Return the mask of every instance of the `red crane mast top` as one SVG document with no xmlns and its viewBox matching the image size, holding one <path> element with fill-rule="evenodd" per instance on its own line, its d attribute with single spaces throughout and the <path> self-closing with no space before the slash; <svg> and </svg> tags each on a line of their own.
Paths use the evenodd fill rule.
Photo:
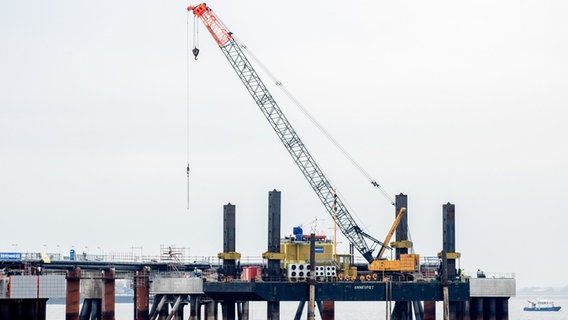
<svg viewBox="0 0 568 320">
<path fill-rule="evenodd" d="M 197 6 L 190 6 L 186 9 L 189 11 L 193 11 L 194 15 L 200 18 L 200 19 L 209 31 L 219 46 L 223 46 L 227 44 L 230 40 L 232 38 L 231 34 L 227 29 L 217 18 L 206 4 L 204 3 Z"/>
</svg>

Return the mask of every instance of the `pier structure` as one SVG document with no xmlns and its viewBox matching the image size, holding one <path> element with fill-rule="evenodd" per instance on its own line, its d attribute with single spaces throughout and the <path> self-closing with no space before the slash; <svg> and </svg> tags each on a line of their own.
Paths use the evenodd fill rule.
<svg viewBox="0 0 568 320">
<path fill-rule="evenodd" d="M 0 276 L 0 320 L 18 319 L 25 320 L 45 319 L 46 315 L 46 304 L 48 299 L 53 296 L 64 297 L 65 295 L 64 289 L 65 281 L 64 277 L 55 275 L 42 275 L 38 274 L 34 267 L 31 274 L 23 275 L 17 275 L 6 277 Z"/>
<path fill-rule="evenodd" d="M 470 285 L 470 299 L 465 302 L 465 308 L 464 312 L 470 315 L 470 320 L 482 320 L 487 319 L 494 320 L 498 319 L 507 320 L 509 311 L 508 304 L 509 298 L 514 295 L 516 288 L 515 279 L 509 278 L 495 278 L 481 277 L 479 278 L 473 278 L 469 279 Z"/>
<path fill-rule="evenodd" d="M 268 242 L 261 263 L 244 263 L 236 249 L 236 205 L 228 204 L 223 207 L 223 251 L 217 256 L 222 263 L 178 262 L 173 270 L 171 261 L 163 262 L 158 261 L 127 263 L 96 261 L 18 261 L 0 262 L 5 273 L 0 276 L 0 319 L 45 320 L 46 300 L 53 298 L 65 298 L 67 320 L 101 319 L 114 319 L 115 279 L 131 279 L 134 292 L 134 320 L 195 319 L 215 320 L 221 315 L 222 319 L 249 319 L 249 301 L 262 301 L 267 303 L 267 319 L 280 320 L 280 302 L 285 301 L 299 302 L 295 319 L 313 319 L 317 312 L 323 320 L 335 319 L 335 301 L 353 302 L 362 301 L 384 301 L 388 307 L 388 318 L 404 320 L 417 319 L 436 319 L 436 301 L 443 301 L 446 319 L 508 320 L 508 299 L 515 294 L 515 280 L 511 278 L 467 277 L 458 272 L 456 260 L 460 257 L 455 245 L 455 205 L 448 203 L 442 206 L 443 226 L 442 249 L 435 263 L 424 263 L 420 272 L 411 278 L 399 277 L 374 279 L 366 264 L 349 261 L 349 265 L 334 264 L 326 267 L 346 269 L 345 278 L 317 275 L 321 254 L 322 244 L 316 241 L 317 235 L 309 235 L 309 256 L 307 264 L 291 263 L 281 244 L 281 192 L 274 190 L 268 194 Z M 407 253 L 413 247 L 407 236 L 407 219 L 401 219 L 395 241 L 391 243 L 397 256 Z M 304 278 L 291 278 L 287 268 L 300 265 L 310 269 Z M 401 194 L 396 197 L 396 208 L 408 208 L 406 195 Z M 184 315 L 184 307 L 189 305 L 189 315 Z"/>
<path fill-rule="evenodd" d="M 91 270 L 83 271 L 78 266 L 66 271 L 66 293 L 65 297 L 66 301 L 66 320 L 81 320 L 90 319 L 115 320 L 115 272 L 114 268 L 107 268 L 95 271 Z"/>
</svg>

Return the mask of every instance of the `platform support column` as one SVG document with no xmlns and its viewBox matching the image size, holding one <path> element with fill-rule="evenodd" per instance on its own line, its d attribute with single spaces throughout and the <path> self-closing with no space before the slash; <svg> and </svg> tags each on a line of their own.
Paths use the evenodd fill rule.
<svg viewBox="0 0 568 320">
<path fill-rule="evenodd" d="M 168 302 L 166 300 L 166 302 L 161 309 L 159 313 L 158 320 L 167 320 L 170 310 L 170 306 Z M 167 296 L 163 296 L 167 299 L 168 298 Z"/>
<path fill-rule="evenodd" d="M 303 311 L 306 301 L 299 301 L 299 302 L 294 319 L 295 320 L 301 320 L 302 315 Z"/>
<path fill-rule="evenodd" d="M 80 295 L 80 283 L 81 273 L 80 268 L 76 268 L 67 271 L 66 278 L 66 320 L 79 320 Z"/>
<path fill-rule="evenodd" d="M 135 320 L 149 320 L 149 272 L 145 269 L 136 272 L 133 283 L 134 289 L 134 304 Z"/>
<path fill-rule="evenodd" d="M 237 302 L 237 316 L 239 320 L 248 320 L 249 318 L 249 302 L 247 301 L 240 301 L 242 302 Z"/>
<path fill-rule="evenodd" d="M 462 306 L 463 308 L 462 312 L 463 320 L 470 320 L 471 318 L 470 306 L 470 302 L 469 300 L 467 301 L 462 302 Z"/>
<path fill-rule="evenodd" d="M 199 320 L 200 318 L 200 297 L 196 295 L 192 295 L 194 296 L 190 296 L 190 316 L 189 320 Z"/>
<path fill-rule="evenodd" d="M 309 298 L 308 311 L 308 320 L 315 320 L 315 282 L 316 284 L 315 277 L 315 233 L 310 233 L 310 261 L 309 291 L 308 300 Z"/>
<path fill-rule="evenodd" d="M 448 202 L 448 203 L 443 205 L 443 250 L 446 254 L 451 253 L 455 254 L 456 250 L 455 241 L 455 205 Z M 456 261 L 455 257 L 452 256 L 451 258 L 447 258 L 447 265 L 446 272 L 447 280 L 451 282 L 455 280 L 457 276 Z"/>
<path fill-rule="evenodd" d="M 487 320 L 497 320 L 496 313 L 496 299 L 494 298 L 487 297 L 483 298 L 483 308 L 484 314 L 483 318 Z"/>
<path fill-rule="evenodd" d="M 235 301 L 223 301 L 221 304 L 222 308 L 223 320 L 235 320 L 236 318 L 235 305 Z"/>
<path fill-rule="evenodd" d="M 395 196 L 395 218 L 397 217 L 401 209 L 405 207 L 406 211 L 402 217 L 396 229 L 395 238 L 396 243 L 408 242 L 408 217 L 409 213 L 408 206 L 408 199 L 407 195 L 401 193 Z M 397 301 L 393 311 L 393 319 L 402 319 L 400 320 L 412 319 L 413 304 L 417 306 L 419 302 L 414 303 L 410 301 Z M 397 247 L 395 250 L 396 259 L 399 260 L 401 254 L 408 254 L 408 247 Z M 422 312 L 422 308 L 420 308 L 414 312 L 420 315 Z"/>
<path fill-rule="evenodd" d="M 184 305 L 182 304 L 180 304 L 175 314 L 174 320 L 183 320 L 184 318 Z M 200 305 L 198 305 L 197 308 L 198 309 L 197 314 L 197 320 L 200 320 L 201 318 L 200 309 Z"/>
<path fill-rule="evenodd" d="M 112 269 L 103 270 L 103 286 L 102 309 L 102 320 L 115 320 L 115 272 L 114 268 L 110 268 Z"/>
<path fill-rule="evenodd" d="M 167 316 L 169 312 L 168 309 L 168 302 L 167 304 L 168 296 L 166 295 L 160 294 L 156 294 L 154 298 L 154 302 L 151 309 L 150 314 L 151 315 L 150 320 L 161 320 L 166 319 Z"/>
<path fill-rule="evenodd" d="M 462 302 L 450 301 L 449 303 L 450 319 L 462 320 L 461 314 L 461 310 Z"/>
<path fill-rule="evenodd" d="M 502 298 L 497 298 L 497 309 L 498 319 L 501 320 L 507 320 L 509 319 L 508 306 L 508 302 L 509 298 L 507 297 L 500 297 Z"/>
<path fill-rule="evenodd" d="M 218 318 L 217 313 L 218 315 L 217 302 L 215 301 L 211 301 L 205 304 L 205 316 L 206 320 L 217 320 Z"/>
<path fill-rule="evenodd" d="M 237 302 L 237 315 L 239 320 L 248 320 L 249 318 L 249 302 L 247 301 Z"/>
<path fill-rule="evenodd" d="M 395 304 L 392 314 L 391 318 L 394 320 L 412 320 L 411 303 L 412 302 L 402 301 L 396 301 Z"/>
<path fill-rule="evenodd" d="M 452 319 L 457 319 L 458 314 L 462 313 L 459 302 L 449 301 L 446 297 L 447 286 L 449 282 L 455 281 L 457 276 L 456 262 L 455 237 L 455 205 L 448 202 L 449 203 L 443 205 L 443 249 L 441 253 L 442 259 L 442 284 L 444 287 L 444 318 L 449 317 Z"/>
<path fill-rule="evenodd" d="M 223 221 L 223 253 L 235 252 L 236 244 L 236 232 L 235 228 L 236 224 L 236 206 L 230 203 L 224 206 Z M 237 272 L 236 267 L 236 260 L 232 259 L 227 259 L 223 258 L 223 267 L 224 275 L 227 276 L 235 277 Z"/>
<path fill-rule="evenodd" d="M 10 319 L 10 300 L 8 299 L 0 299 L 0 319 Z"/>
<path fill-rule="evenodd" d="M 270 253 L 280 253 L 280 247 L 281 217 L 281 192 L 274 190 L 269 192 L 268 215 L 268 244 L 267 251 Z M 281 280 L 280 260 L 268 259 L 267 272 L 267 280 Z M 267 320 L 279 320 L 280 316 L 280 301 L 267 301 Z"/>
<path fill-rule="evenodd" d="M 414 301 L 412 302 L 414 311 L 415 319 L 419 320 L 423 320 L 424 316 L 424 309 L 422 304 L 421 301 Z"/>
<path fill-rule="evenodd" d="M 408 241 L 408 202 L 407 195 L 401 193 L 401 194 L 395 196 L 395 219 L 402 208 L 406 208 L 406 213 L 402 215 L 401 219 L 396 229 L 395 238 L 396 242 Z M 397 260 L 399 260 L 401 254 L 408 254 L 408 248 L 398 248 L 398 246 L 395 250 L 395 255 Z M 390 244 L 384 243 L 388 246 Z"/>
<path fill-rule="evenodd" d="M 83 301 L 83 303 L 80 312 L 79 319 L 82 320 L 90 320 L 91 316 L 93 300 L 95 299 L 85 298 Z"/>
<path fill-rule="evenodd" d="M 279 320 L 280 318 L 280 303 L 277 301 L 268 301 L 267 304 L 267 320 Z"/>
<path fill-rule="evenodd" d="M 333 301 L 322 301 L 321 307 L 322 306 L 321 314 L 322 320 L 334 320 L 335 312 L 335 302 Z"/>
<path fill-rule="evenodd" d="M 436 320 L 436 301 L 424 301 L 424 320 Z"/>
<path fill-rule="evenodd" d="M 483 299 L 481 298 L 470 298 L 470 319 L 473 320 L 483 320 L 484 309 L 483 304 Z"/>
<path fill-rule="evenodd" d="M 80 313 L 80 320 L 101 319 L 101 299 L 99 298 L 84 298 L 82 307 Z"/>
<path fill-rule="evenodd" d="M 279 253 L 281 248 L 280 246 L 281 236 L 281 192 L 274 190 L 269 192 L 268 211 L 268 231 L 267 252 L 272 253 Z M 267 280 L 281 281 L 281 273 L 280 260 L 272 259 L 268 259 L 267 268 Z"/>
<path fill-rule="evenodd" d="M 11 319 L 22 319 L 23 317 L 23 303 L 20 303 L 21 300 L 14 300 L 12 303 L 11 310 L 12 308 L 11 315 L 14 318 L 8 318 Z"/>
</svg>

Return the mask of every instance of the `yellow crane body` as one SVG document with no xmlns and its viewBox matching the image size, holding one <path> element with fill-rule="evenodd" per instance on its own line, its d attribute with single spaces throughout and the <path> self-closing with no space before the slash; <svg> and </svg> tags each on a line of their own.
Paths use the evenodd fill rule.
<svg viewBox="0 0 568 320">
<path fill-rule="evenodd" d="M 401 254 L 399 260 L 388 260 L 384 259 L 378 260 L 374 260 L 368 267 L 369 271 L 380 272 L 420 272 L 420 254 Z"/>
</svg>

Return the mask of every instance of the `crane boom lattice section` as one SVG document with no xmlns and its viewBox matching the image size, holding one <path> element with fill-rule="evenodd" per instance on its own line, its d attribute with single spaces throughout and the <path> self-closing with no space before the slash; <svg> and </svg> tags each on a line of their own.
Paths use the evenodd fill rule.
<svg viewBox="0 0 568 320">
<path fill-rule="evenodd" d="M 317 164 L 296 132 L 247 58 L 242 49 L 229 32 L 206 6 L 205 11 L 196 9 L 203 8 L 203 4 L 195 8 L 191 7 L 189 9 L 194 11 L 195 16 L 199 16 L 219 45 L 222 51 L 254 100 L 297 165 L 331 216 L 336 217 L 337 225 L 346 238 L 363 256 L 369 263 L 374 260 L 372 254 L 376 245 L 381 243 L 361 230 L 340 198 L 335 198 L 332 185 Z M 372 240 L 372 248 L 367 243 L 366 238 Z M 218 34 L 221 29 L 226 35 Z M 334 202 L 336 207 L 334 211 Z"/>
<path fill-rule="evenodd" d="M 239 46 L 234 39 L 230 39 L 226 45 L 221 47 L 222 51 L 272 127 L 291 156 L 329 213 L 333 216 L 334 195 L 332 185 L 323 173 L 290 123 L 248 60 Z M 353 243 L 363 256 L 369 256 L 372 261 L 372 252 L 362 235 L 359 228 L 341 200 L 337 197 L 337 213 L 336 217 L 338 226 L 351 243 Z"/>
</svg>

